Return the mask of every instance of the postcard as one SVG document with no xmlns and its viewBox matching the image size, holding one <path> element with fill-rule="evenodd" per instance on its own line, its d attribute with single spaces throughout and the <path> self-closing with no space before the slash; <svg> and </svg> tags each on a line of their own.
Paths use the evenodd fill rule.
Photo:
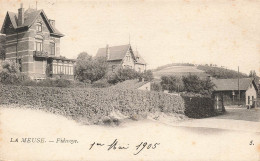
<svg viewBox="0 0 260 161">
<path fill-rule="evenodd" d="M 20 161 L 24 160 L 43 161 L 69 160 L 74 161 L 106 160 L 149 161 L 260 161 L 260 20 L 260 1 L 256 0 L 92 0 L 20 0 L 14 1 L 0 0 L 0 22 L 1 26 L 0 37 L 0 161 Z"/>
</svg>

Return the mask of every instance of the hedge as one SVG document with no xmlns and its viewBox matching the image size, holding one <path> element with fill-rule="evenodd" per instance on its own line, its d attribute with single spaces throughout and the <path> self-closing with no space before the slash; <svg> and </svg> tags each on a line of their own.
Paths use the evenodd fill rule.
<svg viewBox="0 0 260 161">
<path fill-rule="evenodd" d="M 113 109 L 118 110 L 124 115 L 129 116 L 141 114 L 149 111 L 150 112 L 160 111 L 184 114 L 184 104 L 183 99 L 179 96 L 174 96 L 162 93 L 137 90 L 130 90 L 124 89 L 124 90 L 105 88 L 66 88 L 46 87 L 24 86 L 18 86 L 4 85 L 0 84 L 0 96 L 1 104 L 14 104 L 25 105 L 38 106 L 47 108 L 56 109 L 63 115 L 74 117 L 85 117 L 91 120 L 104 116 L 107 116 Z"/>
<path fill-rule="evenodd" d="M 215 113 L 214 105 L 214 101 L 212 98 L 203 96 L 187 96 L 182 95 L 183 100 L 184 98 L 185 104 L 185 115 L 192 118 L 200 118 L 213 116 L 217 113 Z"/>
<path fill-rule="evenodd" d="M 37 107 L 42 107 L 50 111 L 54 111 L 66 116 L 73 117 L 71 118 L 83 117 L 91 120 L 95 120 L 104 116 L 108 116 L 111 111 L 116 110 L 127 116 L 132 116 L 144 114 L 147 112 L 154 112 L 159 111 L 163 112 L 184 114 L 190 117 L 198 118 L 210 116 L 214 110 L 214 103 L 212 99 L 203 97 L 193 97 L 173 95 L 159 92 L 125 89 L 103 88 L 68 88 L 48 87 L 26 86 L 16 86 L 0 84 L 0 104 L 10 104 L 29 105 Z"/>
</svg>

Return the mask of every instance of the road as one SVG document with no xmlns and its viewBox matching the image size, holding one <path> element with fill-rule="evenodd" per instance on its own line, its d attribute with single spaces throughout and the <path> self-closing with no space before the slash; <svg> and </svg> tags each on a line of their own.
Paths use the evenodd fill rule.
<svg viewBox="0 0 260 161">
<path fill-rule="evenodd" d="M 230 160 L 235 161 L 260 161 L 260 145 L 259 122 L 242 120 L 234 120 L 239 116 L 241 118 L 254 117 L 256 113 L 249 111 L 247 115 L 243 115 L 240 110 L 235 111 L 231 110 L 225 115 L 212 118 L 189 120 L 182 122 L 168 124 L 150 120 L 132 121 L 124 123 L 117 127 L 113 127 L 90 125 L 81 125 L 73 121 L 63 117 L 39 111 L 26 109 L 20 109 L 0 108 L 0 120 L 1 124 L 0 143 L 0 160 L 139 160 L 174 160 L 183 161 L 187 160 L 212 161 L 226 161 Z M 21 142 L 21 138 L 44 138 L 46 143 L 27 143 Z M 61 139 L 76 140 L 79 142 L 74 144 L 62 143 L 56 140 L 63 140 Z M 108 145 L 112 144 L 116 139 L 118 141 L 117 148 L 108 150 Z M 134 155 L 141 149 L 136 150 L 139 145 L 143 146 L 146 141 L 147 145 L 138 155 Z M 153 145 L 157 144 L 156 148 L 148 148 L 149 143 Z M 20 140 L 18 142 L 10 142 L 11 138 Z M 129 148 L 122 150 L 118 146 L 124 146 Z M 90 151 L 90 146 L 95 144 Z M 231 119 L 226 119 L 230 116 Z M 100 143 L 98 147 L 97 143 Z"/>
<path fill-rule="evenodd" d="M 174 126 L 191 127 L 197 127 L 212 128 L 219 129 L 232 130 L 248 132 L 253 132 L 260 133 L 260 109 L 254 109 L 256 108 L 251 109 L 239 108 L 226 108 L 226 113 L 223 114 L 215 117 L 200 119 L 194 119 L 185 121 L 178 123 L 173 124 Z"/>
</svg>

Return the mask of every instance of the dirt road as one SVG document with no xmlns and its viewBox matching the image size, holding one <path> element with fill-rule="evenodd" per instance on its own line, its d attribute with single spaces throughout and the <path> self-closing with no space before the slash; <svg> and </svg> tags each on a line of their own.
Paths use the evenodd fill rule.
<svg viewBox="0 0 260 161">
<path fill-rule="evenodd" d="M 221 117 L 196 120 L 189 120 L 181 123 L 167 124 L 156 121 L 147 120 L 127 122 L 118 127 L 109 127 L 89 125 L 80 125 L 73 121 L 62 117 L 40 111 L 36 111 L 27 109 L 16 109 L 0 108 L 0 115 L 1 129 L 0 160 L 177 160 L 189 160 L 210 161 L 232 160 L 237 161 L 241 160 L 258 161 L 260 152 L 260 135 L 258 130 L 255 126 L 259 126 L 259 122 L 223 119 Z M 34 142 L 32 144 L 32 138 L 36 138 Z M 45 140 L 42 144 L 41 139 Z M 31 138 L 30 142 L 27 141 Z"/>
</svg>

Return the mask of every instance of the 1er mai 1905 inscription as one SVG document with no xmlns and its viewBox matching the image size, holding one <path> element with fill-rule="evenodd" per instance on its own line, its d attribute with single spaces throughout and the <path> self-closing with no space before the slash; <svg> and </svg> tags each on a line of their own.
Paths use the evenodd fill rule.
<svg viewBox="0 0 260 161">
<path fill-rule="evenodd" d="M 153 150 L 157 148 L 160 144 L 161 143 L 150 143 L 143 141 L 142 140 L 139 144 L 132 146 L 129 144 L 120 144 L 118 140 L 119 139 L 114 139 L 113 142 L 107 143 L 98 142 L 94 141 L 90 144 L 89 149 L 89 150 L 93 150 L 99 148 L 103 148 L 108 150 L 106 151 L 115 150 L 123 150 L 132 149 L 132 148 L 136 151 L 132 154 L 137 155 L 144 150 Z M 10 138 L 10 142 L 13 143 L 19 143 L 38 144 L 50 143 L 65 144 L 77 144 L 80 142 L 76 139 L 58 138 L 53 139 L 39 138 L 31 138 L 25 137 L 23 138 Z"/>
</svg>

